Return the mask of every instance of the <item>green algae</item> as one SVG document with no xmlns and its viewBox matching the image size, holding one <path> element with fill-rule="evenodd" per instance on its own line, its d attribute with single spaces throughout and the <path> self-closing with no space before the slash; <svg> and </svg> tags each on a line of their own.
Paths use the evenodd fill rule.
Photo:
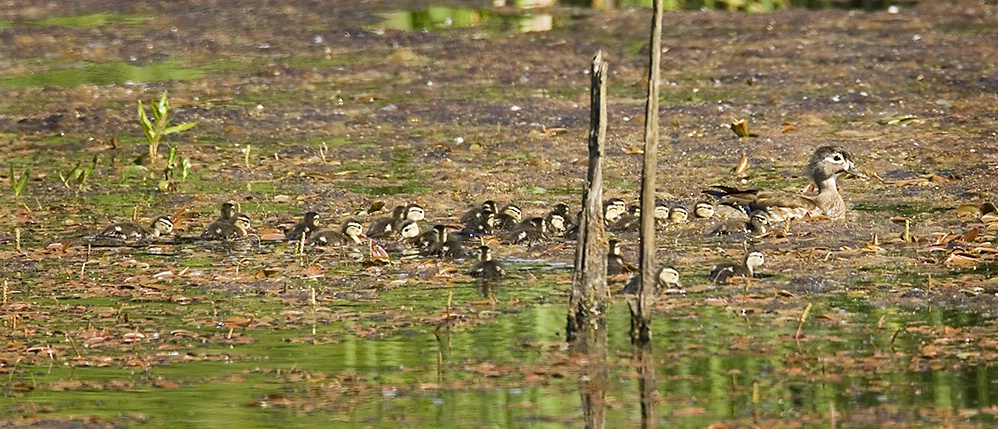
<svg viewBox="0 0 998 429">
<path fill-rule="evenodd" d="M 58 69 L 22 75 L 13 75 L 0 77 L 0 88 L 19 88 L 35 86 L 46 86 L 75 87 L 83 84 L 104 85 L 117 85 L 129 83 L 157 82 L 199 79 L 205 76 L 206 72 L 202 70 L 183 67 L 178 62 L 171 62 L 142 66 L 137 66 L 121 62 L 108 62 L 106 63 L 84 63 L 75 68 Z"/>
</svg>

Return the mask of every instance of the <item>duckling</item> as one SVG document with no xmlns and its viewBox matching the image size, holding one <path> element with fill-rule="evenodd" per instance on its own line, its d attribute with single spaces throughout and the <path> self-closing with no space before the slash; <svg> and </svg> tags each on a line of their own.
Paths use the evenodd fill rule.
<svg viewBox="0 0 998 429">
<path fill-rule="evenodd" d="M 548 229 L 553 235 L 560 236 L 564 236 L 572 229 L 576 226 L 576 219 L 570 214 L 568 205 L 562 203 L 558 203 L 545 215 L 545 219 Z"/>
<path fill-rule="evenodd" d="M 173 229 L 173 224 L 168 215 L 161 215 L 153 219 L 148 228 L 131 222 L 123 222 L 111 224 L 99 233 L 95 235 L 95 238 L 102 239 L 125 240 L 143 240 L 155 238 L 172 233 Z"/>
<path fill-rule="evenodd" d="M 654 210 L 653 217 L 655 221 L 656 228 L 661 228 L 667 226 L 669 223 L 669 216 L 670 208 L 665 202 L 661 201 L 656 201 Z"/>
<path fill-rule="evenodd" d="M 522 210 L 517 206 L 513 204 L 508 204 L 503 207 L 501 211 L 496 215 L 494 229 L 498 231 L 508 231 L 515 227 L 522 219 Z"/>
<path fill-rule="evenodd" d="M 365 235 L 370 238 L 383 238 L 393 236 L 395 233 L 394 224 L 400 219 L 404 219 L 407 206 L 403 205 L 399 205 L 394 208 L 391 216 L 375 218 L 371 222 Z"/>
<path fill-rule="evenodd" d="M 732 278 L 737 277 L 744 277 L 749 278 L 753 277 L 755 270 L 761 267 L 765 261 L 765 256 L 759 251 L 753 250 L 746 253 L 741 263 L 727 262 L 716 265 L 710 272 L 710 277 L 714 282 L 719 284 L 726 283 Z"/>
<path fill-rule="evenodd" d="M 698 219 L 709 219 L 715 217 L 716 213 L 716 208 L 713 202 L 702 200 L 695 203 L 694 210 L 694 217 Z"/>
<path fill-rule="evenodd" d="M 636 205 L 632 205 L 627 208 L 627 212 L 618 217 L 617 220 L 607 226 L 606 230 L 613 232 L 638 231 L 640 228 L 640 207 Z"/>
<path fill-rule="evenodd" d="M 399 242 L 406 244 L 414 244 L 416 240 L 420 235 L 420 228 L 418 222 L 409 220 L 407 220 L 401 225 L 399 232 Z"/>
<path fill-rule="evenodd" d="M 547 227 L 547 223 L 543 217 L 534 217 L 522 221 L 506 235 L 502 237 L 504 242 L 511 244 L 526 244 L 531 245 L 539 242 L 548 240 Z"/>
<path fill-rule="evenodd" d="M 435 225 L 432 230 L 420 235 L 420 237 L 428 233 L 432 234 L 432 238 L 428 238 L 421 244 L 420 255 L 425 256 L 432 256 L 456 258 L 460 258 L 464 256 L 464 250 L 461 242 L 448 234 L 446 225 Z"/>
<path fill-rule="evenodd" d="M 464 228 L 457 234 L 460 236 L 466 238 L 476 238 L 493 234 L 496 213 L 484 210 L 476 214 L 476 216 L 467 218 L 468 222 L 464 223 Z"/>
<path fill-rule="evenodd" d="M 235 206 L 232 202 L 226 202 L 221 205 L 220 212 L 220 216 L 213 222 L 221 222 L 232 223 L 235 218 L 234 214 Z"/>
<path fill-rule="evenodd" d="M 374 219 L 371 223 L 365 235 L 370 238 L 388 238 L 396 236 L 402 224 L 408 220 L 420 222 L 425 216 L 425 212 L 423 208 L 417 204 L 412 203 L 407 205 L 401 205 L 394 207 L 391 217 L 383 217 Z"/>
<path fill-rule="evenodd" d="M 768 214 L 760 209 L 752 212 L 748 220 L 736 219 L 730 219 L 720 222 L 711 229 L 707 234 L 712 236 L 739 233 L 748 233 L 758 236 L 762 236 L 766 234 L 770 223 Z"/>
<path fill-rule="evenodd" d="M 360 245 L 362 241 L 363 226 L 357 220 L 351 219 L 343 223 L 340 230 L 322 230 L 314 232 L 310 237 L 307 244 L 313 246 Z"/>
<path fill-rule="evenodd" d="M 305 214 L 302 221 L 292 227 L 290 231 L 286 233 L 286 241 L 299 241 L 303 238 L 308 239 L 315 232 L 319 229 L 318 223 L 319 214 L 313 210 Z"/>
<path fill-rule="evenodd" d="M 607 276 L 613 276 L 625 273 L 631 273 L 636 271 L 637 269 L 634 265 L 627 262 L 621 254 L 620 246 L 618 240 L 613 239 L 609 240 L 609 247 L 607 257 Z"/>
<path fill-rule="evenodd" d="M 478 261 L 472 266 L 468 273 L 473 277 L 485 280 L 493 280 L 505 277 L 506 273 L 504 269 L 500 263 L 492 258 L 491 251 L 488 246 L 483 245 L 478 248 L 480 253 Z"/>
<path fill-rule="evenodd" d="M 723 186 L 715 186 L 710 190 L 704 192 L 719 198 L 722 202 L 748 207 L 752 210 L 763 210 L 768 213 L 771 222 L 781 222 L 787 219 L 822 216 L 832 219 L 842 218 L 847 210 L 844 200 L 837 190 L 836 179 L 840 173 L 865 178 L 865 175 L 857 171 L 850 154 L 840 147 L 834 146 L 823 146 L 815 149 L 804 172 L 813 182 L 818 194 L 812 197 L 794 193 L 776 191 L 744 190 Z"/>
<path fill-rule="evenodd" d="M 689 214 L 688 210 L 684 207 L 680 206 L 675 206 L 670 209 L 669 216 L 669 220 L 670 224 L 679 224 L 686 223 L 689 218 Z"/>
<path fill-rule="evenodd" d="M 474 208 L 464 213 L 460 219 L 460 223 L 466 225 L 473 223 L 481 223 L 481 220 L 486 213 L 491 213 L 494 215 L 498 213 L 497 202 L 490 200 L 484 201 L 480 208 Z"/>
<path fill-rule="evenodd" d="M 618 198 L 612 198 L 604 202 L 603 208 L 604 220 L 607 226 L 615 222 L 623 215 L 627 212 L 627 207 L 624 201 Z"/>
<path fill-rule="evenodd" d="M 681 287 L 679 275 L 678 271 L 671 267 L 667 266 L 663 266 L 659 270 L 656 277 L 656 282 L 655 293 L 658 294 L 664 290 L 677 289 Z M 638 288 L 640 281 L 640 275 L 635 275 L 630 277 L 624 287 L 619 293 L 629 295 L 636 295 L 638 292 Z"/>
<path fill-rule="evenodd" d="M 220 221 L 211 222 L 200 237 L 203 240 L 215 241 L 220 240 L 231 240 L 245 237 L 250 229 L 250 220 L 248 216 L 240 213 L 236 215 L 231 223 Z"/>
</svg>

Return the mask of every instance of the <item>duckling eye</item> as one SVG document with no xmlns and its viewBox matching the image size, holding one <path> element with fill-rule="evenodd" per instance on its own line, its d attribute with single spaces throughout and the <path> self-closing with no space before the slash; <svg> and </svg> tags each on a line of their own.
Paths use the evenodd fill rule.
<svg viewBox="0 0 998 429">
<path fill-rule="evenodd" d="M 843 156 L 841 154 L 835 153 L 837 154 L 833 154 L 830 158 L 832 162 L 839 163 L 843 162 L 844 160 Z"/>
</svg>

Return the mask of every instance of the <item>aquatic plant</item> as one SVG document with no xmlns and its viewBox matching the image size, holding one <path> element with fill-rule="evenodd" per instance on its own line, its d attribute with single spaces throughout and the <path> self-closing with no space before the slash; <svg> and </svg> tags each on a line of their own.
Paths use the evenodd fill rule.
<svg viewBox="0 0 998 429">
<path fill-rule="evenodd" d="M 192 128 L 197 125 L 197 122 L 187 122 L 172 126 L 169 126 L 169 112 L 168 91 L 164 91 L 159 101 L 155 103 L 150 101 L 150 110 L 152 113 L 152 121 L 147 114 L 142 101 L 138 99 L 138 114 L 145 135 L 149 145 L 149 151 L 150 163 L 155 164 L 158 156 L 158 147 L 163 137 L 167 135 L 184 131 Z"/>
<path fill-rule="evenodd" d="M 19 179 L 15 178 L 15 173 L 13 165 L 10 165 L 10 176 L 9 174 L 10 185 L 14 193 L 15 199 L 19 197 L 23 191 L 30 176 L 31 170 L 30 164 L 24 171 Z"/>
<path fill-rule="evenodd" d="M 164 177 L 159 183 L 159 190 L 165 192 L 176 190 L 176 185 L 174 180 L 175 170 L 180 169 L 181 181 L 185 182 L 190 170 L 192 166 L 190 159 L 186 157 L 181 160 L 177 145 L 168 145 L 168 150 L 167 163 L 163 171 Z"/>
<path fill-rule="evenodd" d="M 95 155 L 92 159 L 90 165 L 84 165 L 82 160 L 77 163 L 74 167 L 65 174 L 61 171 L 57 172 L 60 179 L 63 184 L 67 189 L 71 188 L 74 183 L 81 191 L 84 187 L 87 180 L 93 173 L 99 161 L 99 156 Z"/>
</svg>

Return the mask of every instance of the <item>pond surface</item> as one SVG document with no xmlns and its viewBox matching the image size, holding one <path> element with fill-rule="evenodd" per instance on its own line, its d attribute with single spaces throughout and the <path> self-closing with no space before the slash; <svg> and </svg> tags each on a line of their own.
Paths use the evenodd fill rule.
<svg viewBox="0 0 998 429">
<path fill-rule="evenodd" d="M 488 199 L 517 203 L 528 216 L 542 216 L 557 202 L 578 210 L 585 169 L 590 58 L 600 49 L 611 64 L 605 195 L 637 204 L 649 10 L 562 3 L 531 9 L 518 4 L 372 1 L 318 8 L 313 3 L 83 2 L 70 4 L 15 2 L 0 12 L 0 194 L 0 271 L 4 344 L 0 352 L 0 418 L 10 427 L 464 427 L 572 428 L 585 424 L 581 395 L 592 370 L 606 369 L 607 427 L 641 427 L 640 361 L 629 344 L 627 304 L 616 297 L 608 315 L 610 357 L 602 363 L 572 353 L 563 342 L 575 241 L 560 238 L 524 247 L 484 238 L 510 275 L 496 284 L 479 283 L 466 274 L 474 260 L 418 257 L 387 240 L 391 263 L 373 262 L 369 245 L 299 249 L 279 239 L 307 210 L 319 211 L 323 228 L 354 218 L 366 225 L 396 205 L 417 202 L 427 210 L 425 225 L 457 223 L 462 213 Z M 656 303 L 651 368 L 655 377 L 660 428 L 926 427 L 981 428 L 996 425 L 996 230 L 986 202 L 993 202 L 998 168 L 995 54 L 998 38 L 998 7 L 971 1 L 943 5 L 928 1 L 894 10 L 794 9 L 755 14 L 710 10 L 666 13 L 658 196 L 672 206 L 691 207 L 712 184 L 801 191 L 809 181 L 801 172 L 815 147 L 840 144 L 872 179 L 845 178 L 838 182 L 850 210 L 844 219 L 778 224 L 767 236 L 707 235 L 717 221 L 696 219 L 658 231 L 658 257 L 681 272 L 683 293 L 665 294 Z M 113 222 L 150 219 L 172 213 L 176 235 L 146 244 L 110 246 L 87 238 Z M 196 121 L 194 129 L 167 136 L 151 163 L 135 102 L 156 100 L 168 89 L 173 123 Z M 195 241 L 227 200 L 252 219 L 252 237 L 231 244 Z M 714 286 L 707 275 L 714 264 L 739 259 L 749 244 L 766 253 L 766 264 L 753 280 Z M 161 192 L 168 144 L 191 163 L 186 177 L 172 169 L 173 191 Z M 626 259 L 636 260 L 637 236 L 620 232 Z M 728 124 L 744 118 L 755 137 L 737 138 Z M 623 287 L 623 276 L 612 278 L 611 290 Z M 743 155 L 749 169 L 734 173 Z M 17 178 L 29 176 L 16 197 Z"/>
</svg>

